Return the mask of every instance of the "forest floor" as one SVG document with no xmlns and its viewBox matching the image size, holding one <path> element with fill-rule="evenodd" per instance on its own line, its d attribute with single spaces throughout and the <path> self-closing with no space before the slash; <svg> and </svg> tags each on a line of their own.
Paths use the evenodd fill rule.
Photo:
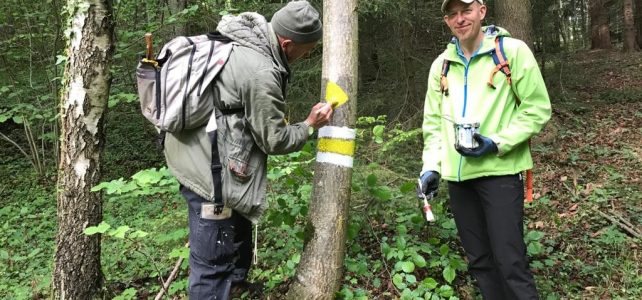
<svg viewBox="0 0 642 300">
<path fill-rule="evenodd" d="M 602 299 L 620 298 L 637 299 L 642 295 L 642 189 L 642 56 L 600 51 L 578 53 L 558 60 L 547 81 L 552 92 L 554 108 L 553 118 L 542 134 L 532 141 L 535 152 L 535 201 L 532 209 L 527 210 L 529 220 L 528 227 L 545 232 L 545 251 L 542 256 L 549 265 L 545 271 L 536 272 L 540 279 L 545 278 L 544 288 L 556 291 L 560 285 L 575 286 L 578 294 L 566 294 L 563 298 Z"/>
<path fill-rule="evenodd" d="M 585 51 L 552 57 L 547 60 L 544 73 L 553 104 L 553 117 L 543 132 L 532 141 L 535 161 L 535 202 L 525 205 L 528 252 L 542 299 L 642 299 L 642 118 L 642 55 L 600 51 Z M 338 299 L 414 299 L 406 289 L 418 291 L 424 283 L 435 297 L 447 299 L 451 294 L 462 299 L 481 299 L 467 273 L 448 213 L 445 189 L 433 207 L 443 221 L 432 228 L 413 222 L 417 200 L 408 193 L 394 192 L 420 168 L 420 138 L 400 144 L 394 155 L 375 156 L 379 146 L 374 143 L 360 145 L 358 160 L 377 163 L 355 168 L 353 185 L 367 187 L 353 194 L 345 275 Z M 0 299 L 48 299 L 56 230 L 55 167 L 43 178 L 37 178 L 27 160 L 8 143 L 0 142 Z M 150 232 L 151 240 L 121 242 L 103 238 L 103 268 L 108 290 L 122 299 L 149 299 L 159 290 L 155 277 L 158 270 L 169 270 L 180 253 L 173 251 L 183 246 L 186 233 L 184 203 L 180 197 L 160 196 L 148 197 L 143 201 L 129 201 L 123 196 L 109 195 L 105 201 L 105 220 L 113 225 L 123 224 Z M 297 252 L 302 242 L 292 237 L 302 232 L 297 221 L 284 221 L 278 210 L 299 218 L 306 205 L 295 201 L 309 190 L 276 182 L 270 185 L 270 193 L 279 193 L 259 230 L 259 264 L 254 267 L 252 278 L 266 283 L 266 294 L 261 298 L 280 299 L 301 256 Z M 116 108 L 111 112 L 104 168 L 107 180 L 128 178 L 141 169 L 161 166 L 163 158 L 153 149 L 152 132 L 139 130 L 144 122 L 134 109 Z M 22 144 L 21 127 L 0 123 L 0 131 Z M 186 272 L 182 272 L 169 292 L 178 297 L 185 297 Z M 385 201 L 373 201 L 363 194 L 366 189 Z M 285 166 L 269 175 L 279 177 Z M 430 245 L 441 245 L 437 251 Z"/>
</svg>

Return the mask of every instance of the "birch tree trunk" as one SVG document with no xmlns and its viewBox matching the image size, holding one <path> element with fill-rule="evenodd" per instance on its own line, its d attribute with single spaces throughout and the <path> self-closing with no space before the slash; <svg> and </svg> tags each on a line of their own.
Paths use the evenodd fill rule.
<svg viewBox="0 0 642 300">
<path fill-rule="evenodd" d="M 89 190 L 100 181 L 100 168 L 101 156 L 105 141 L 104 124 L 111 80 L 110 67 L 114 49 L 114 34 L 111 0 L 68 0 L 67 5 L 72 14 L 67 52 L 68 59 L 65 70 L 63 91 L 61 101 L 61 146 L 58 179 L 57 211 L 58 225 L 52 283 L 52 299 L 77 299 L 82 300 L 100 298 L 102 280 L 100 268 L 100 235 L 87 236 L 82 233 L 86 227 L 98 225 L 102 218 L 102 196 Z"/>
<path fill-rule="evenodd" d="M 319 130 L 319 146 L 315 171 L 313 193 L 309 209 L 304 250 L 292 284 L 285 299 L 333 299 L 340 286 L 343 273 L 343 262 L 345 254 L 345 242 L 351 186 L 352 168 L 356 114 L 358 78 L 358 34 L 356 0 L 324 0 L 323 18 L 324 28 L 323 41 L 322 98 L 329 102 L 338 103 L 330 124 Z"/>
<path fill-rule="evenodd" d="M 624 27 L 624 43 L 623 48 L 624 52 L 632 52 L 640 50 L 637 43 L 637 35 L 634 15 L 633 0 L 623 0 L 623 7 L 624 21 L 623 19 Z"/>
<path fill-rule="evenodd" d="M 531 6 L 531 0 L 503 0 L 495 2 L 495 14 L 497 22 L 497 25 L 505 28 L 510 32 L 511 36 L 519 39 L 523 41 L 533 50 L 533 42 Z"/>
<path fill-rule="evenodd" d="M 590 0 L 589 6 L 590 4 L 589 10 L 591 26 L 591 49 L 611 49 L 611 42 L 609 30 L 608 8 L 609 0 Z"/>
</svg>

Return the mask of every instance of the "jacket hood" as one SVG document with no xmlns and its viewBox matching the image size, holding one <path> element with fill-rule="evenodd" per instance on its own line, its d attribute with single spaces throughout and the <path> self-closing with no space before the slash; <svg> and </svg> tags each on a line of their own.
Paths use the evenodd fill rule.
<svg viewBox="0 0 642 300">
<path fill-rule="evenodd" d="M 483 25 L 482 30 L 484 33 L 486 38 L 491 37 L 493 39 L 498 36 L 511 37 L 510 33 L 505 29 L 501 27 L 494 25 L 490 25 L 488 26 L 484 26 Z"/>
<path fill-rule="evenodd" d="M 223 35 L 231 39 L 235 42 L 241 45 L 252 49 L 274 60 L 281 69 L 289 74 L 289 67 L 286 60 L 284 60 L 280 50 L 276 36 L 271 26 L 267 21 L 264 16 L 254 12 L 245 12 L 236 16 L 230 15 L 223 16 L 222 20 L 218 23 L 217 30 Z"/>
<path fill-rule="evenodd" d="M 489 25 L 487 26 L 483 26 L 481 30 L 484 34 L 484 38 L 480 47 L 477 53 L 480 54 L 489 52 L 495 48 L 495 41 L 496 37 L 500 36 L 505 37 L 511 37 L 510 33 L 505 29 L 501 27 L 494 25 Z M 460 61 L 458 57 L 457 51 L 457 38 L 453 36 L 444 53 L 447 60 L 454 61 Z"/>
</svg>

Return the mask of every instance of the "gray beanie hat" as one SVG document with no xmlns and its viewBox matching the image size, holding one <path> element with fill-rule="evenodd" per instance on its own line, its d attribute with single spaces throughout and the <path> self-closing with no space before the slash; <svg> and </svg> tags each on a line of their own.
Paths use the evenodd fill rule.
<svg viewBox="0 0 642 300">
<path fill-rule="evenodd" d="M 300 1 L 294 1 L 290 2 L 285 6 L 279 10 L 272 16 L 271 23 L 276 34 L 282 37 L 287 38 L 298 44 L 303 44 L 317 41 L 322 38 L 322 24 L 317 10 L 305 0 Z"/>
</svg>

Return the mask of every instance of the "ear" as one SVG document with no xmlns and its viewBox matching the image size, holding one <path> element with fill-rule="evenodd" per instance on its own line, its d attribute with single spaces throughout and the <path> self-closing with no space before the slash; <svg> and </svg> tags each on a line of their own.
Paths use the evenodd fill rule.
<svg viewBox="0 0 642 300">
<path fill-rule="evenodd" d="M 284 39 L 280 39 L 279 42 L 282 49 L 285 50 L 285 49 L 293 44 L 293 41 L 291 39 L 283 38 Z"/>
<path fill-rule="evenodd" d="M 444 22 L 448 23 L 448 18 L 449 20 L 448 15 L 445 15 L 443 16 Z"/>
<path fill-rule="evenodd" d="M 486 13 L 487 9 L 486 5 L 481 5 L 480 9 L 481 19 L 482 20 L 484 20 Z"/>
</svg>

